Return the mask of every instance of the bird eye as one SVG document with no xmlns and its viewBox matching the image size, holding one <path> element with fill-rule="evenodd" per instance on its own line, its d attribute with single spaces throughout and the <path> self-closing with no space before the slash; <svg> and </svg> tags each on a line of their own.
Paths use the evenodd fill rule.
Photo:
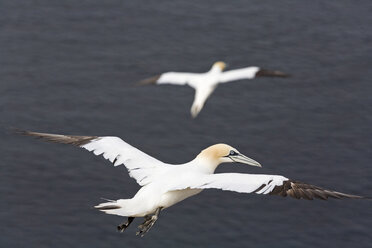
<svg viewBox="0 0 372 248">
<path fill-rule="evenodd" d="M 234 151 L 232 149 L 229 154 L 230 156 L 234 156 L 239 154 Z"/>
</svg>

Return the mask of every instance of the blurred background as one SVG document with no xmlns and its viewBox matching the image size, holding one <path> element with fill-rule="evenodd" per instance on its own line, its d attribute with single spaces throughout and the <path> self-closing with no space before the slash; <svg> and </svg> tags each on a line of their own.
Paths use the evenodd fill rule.
<svg viewBox="0 0 372 248">
<path fill-rule="evenodd" d="M 125 220 L 118 216 L 105 215 L 92 208 L 104 197 L 111 199 L 131 198 L 139 188 L 123 166 L 114 168 L 110 163 L 85 151 L 69 146 L 45 143 L 31 138 L 14 135 L 9 131 L 10 127 L 46 132 L 82 135 L 115 135 L 164 162 L 183 163 L 193 159 L 201 149 L 218 142 L 228 143 L 263 164 L 263 169 L 236 164 L 224 164 L 216 172 L 228 172 L 281 174 L 291 178 L 347 193 L 372 196 L 372 152 L 372 88 L 370 67 L 372 63 L 372 1 L 333 1 L 198 1 L 100 1 L 96 0 L 74 1 L 24 1 L 0 0 L 0 196 L 0 247 L 9 247 L 218 247 L 370 247 L 372 240 L 371 200 L 309 201 L 208 190 L 164 211 L 153 229 L 143 239 L 135 236 L 138 220 L 124 233 L 117 233 L 116 226 Z M 178 86 L 134 87 L 134 82 L 167 71 L 206 72 L 217 59 L 227 62 L 231 69 L 254 65 L 289 73 L 294 76 L 288 79 L 264 78 L 243 81 L 219 86 L 208 101 L 197 119 L 192 120 L 189 111 L 193 99 L 194 89 Z"/>
</svg>

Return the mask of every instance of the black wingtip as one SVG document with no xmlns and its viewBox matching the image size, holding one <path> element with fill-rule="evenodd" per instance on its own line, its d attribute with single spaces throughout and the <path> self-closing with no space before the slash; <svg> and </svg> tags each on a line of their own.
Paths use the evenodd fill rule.
<svg viewBox="0 0 372 248">
<path fill-rule="evenodd" d="M 42 133 L 38 133 L 30 131 L 17 128 L 12 128 L 11 131 L 15 134 L 26 136 L 32 136 L 38 138 L 44 138 L 37 135 Z"/>
<path fill-rule="evenodd" d="M 160 75 L 156 75 L 158 76 L 151 77 L 140 81 L 136 83 L 135 82 L 135 86 L 153 85 L 156 85 L 157 81 L 160 77 Z"/>
<path fill-rule="evenodd" d="M 317 198 L 317 199 L 326 200 L 329 198 L 340 199 L 367 199 L 371 200 L 371 197 L 367 197 L 358 195 L 347 194 L 331 190 L 329 190 L 316 186 L 309 184 L 304 183 L 297 181 L 287 180 L 281 185 L 275 186 L 269 194 L 274 195 L 279 195 L 284 197 L 286 196 L 290 196 L 297 199 L 304 199 L 311 200 Z"/>
<path fill-rule="evenodd" d="M 280 77 L 284 78 L 291 77 L 291 75 L 280 71 L 276 71 L 263 69 L 258 69 L 260 70 L 256 72 L 256 77 Z"/>
<path fill-rule="evenodd" d="M 358 196 L 360 197 L 356 199 L 359 199 L 372 200 L 372 197 L 360 196 Z"/>
<path fill-rule="evenodd" d="M 24 135 L 26 135 L 24 136 L 30 135 L 30 131 L 25 130 L 17 128 L 12 127 L 8 129 L 11 130 L 9 131 L 15 134 Z"/>
</svg>

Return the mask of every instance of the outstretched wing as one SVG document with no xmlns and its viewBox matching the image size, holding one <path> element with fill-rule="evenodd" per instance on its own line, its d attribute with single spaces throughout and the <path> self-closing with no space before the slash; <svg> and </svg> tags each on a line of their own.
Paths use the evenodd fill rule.
<svg viewBox="0 0 372 248">
<path fill-rule="evenodd" d="M 167 84 L 184 85 L 191 80 L 198 74 L 194 73 L 188 73 L 172 72 L 168 72 L 160 75 L 156 76 L 143 80 L 138 83 L 139 85 L 156 84 Z"/>
<path fill-rule="evenodd" d="M 315 186 L 290 180 L 285 177 L 277 175 L 257 175 L 251 174 L 229 173 L 216 174 L 206 175 L 190 182 L 182 181 L 177 185 L 174 188 L 178 190 L 187 188 L 208 189 L 212 188 L 237 192 L 242 193 L 248 193 L 265 194 L 287 196 L 287 195 L 298 199 L 306 199 L 310 200 L 317 198 L 325 200 L 329 197 L 334 198 L 350 198 L 359 199 L 365 197 L 354 195 L 346 194 L 330 190 L 328 190 Z"/>
<path fill-rule="evenodd" d="M 239 80 L 246 79 L 252 79 L 256 77 L 288 77 L 289 75 L 279 71 L 268 70 L 257 67 L 247 67 L 245 68 L 237 69 L 224 72 L 221 74 L 219 82 L 222 83 Z"/>
<path fill-rule="evenodd" d="M 63 135 L 23 131 L 18 131 L 19 133 L 40 138 L 44 140 L 59 143 L 75 145 L 86 149 L 92 152 L 96 155 L 103 155 L 103 157 L 111 162 L 116 166 L 123 164 L 128 170 L 130 176 L 136 180 L 139 185 L 143 186 L 151 182 L 151 177 L 164 168 L 165 164 L 123 141 L 123 140 L 117 137 L 105 136 L 107 137 L 89 136 L 83 136 Z"/>
<path fill-rule="evenodd" d="M 296 181 L 288 180 L 284 181 L 282 185 L 275 186 L 269 193 L 271 195 L 279 195 L 284 197 L 288 195 L 297 199 L 304 199 L 311 200 L 315 198 L 318 198 L 326 201 L 329 197 L 339 199 L 344 198 L 361 199 L 366 197 L 355 195 L 347 194 L 331 190 L 326 189 L 316 186 Z"/>
</svg>

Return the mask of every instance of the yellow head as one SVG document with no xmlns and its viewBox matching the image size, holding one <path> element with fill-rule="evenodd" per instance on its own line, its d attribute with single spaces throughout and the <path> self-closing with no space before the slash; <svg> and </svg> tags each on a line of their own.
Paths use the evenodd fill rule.
<svg viewBox="0 0 372 248">
<path fill-rule="evenodd" d="M 227 64 L 221 61 L 217 61 L 219 62 L 215 62 L 212 67 L 213 68 L 217 68 L 221 70 L 219 71 L 223 71 L 227 66 Z"/>
<path fill-rule="evenodd" d="M 250 158 L 249 158 L 242 154 L 240 154 L 238 150 L 226 144 L 215 144 L 203 150 L 198 156 L 209 161 L 213 164 L 218 165 L 222 163 L 236 162 L 261 167 L 261 165 L 256 161 Z"/>
</svg>

